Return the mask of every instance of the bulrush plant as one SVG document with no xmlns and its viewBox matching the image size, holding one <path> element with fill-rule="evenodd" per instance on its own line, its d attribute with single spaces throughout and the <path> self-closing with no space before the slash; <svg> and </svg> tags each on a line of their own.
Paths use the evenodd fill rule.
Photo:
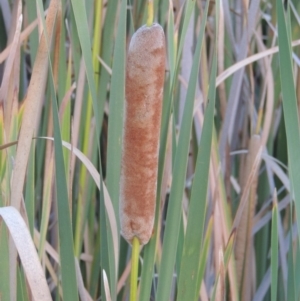
<svg viewBox="0 0 300 301">
<path fill-rule="evenodd" d="M 135 291 L 136 276 L 134 270 L 137 272 L 137 265 L 139 245 L 147 244 L 152 234 L 154 221 L 158 166 L 158 157 L 164 81 L 166 55 L 164 30 L 158 23 L 151 24 L 151 2 L 149 9 L 150 20 L 133 34 L 129 46 L 126 65 L 125 100 L 122 158 L 120 185 L 120 216 L 121 232 L 123 236 L 133 247 L 132 255 L 131 300 L 136 300 Z"/>
</svg>

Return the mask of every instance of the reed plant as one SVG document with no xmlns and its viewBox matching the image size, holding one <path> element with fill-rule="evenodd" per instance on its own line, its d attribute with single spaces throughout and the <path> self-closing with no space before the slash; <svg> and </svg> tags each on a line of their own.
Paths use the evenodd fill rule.
<svg viewBox="0 0 300 301">
<path fill-rule="evenodd" d="M 109 300 L 246 301 L 295 301 L 300 299 L 300 244 L 300 152 L 299 114 L 300 110 L 300 2 L 296 0 L 204 0 L 96 0 L 92 1 L 74 0 L 1 0 L 0 5 L 0 300 L 65 300 Z"/>
</svg>

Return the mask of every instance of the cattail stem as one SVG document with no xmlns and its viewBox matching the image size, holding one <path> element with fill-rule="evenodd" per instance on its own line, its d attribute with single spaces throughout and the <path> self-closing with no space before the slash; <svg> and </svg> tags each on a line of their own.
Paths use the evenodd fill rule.
<svg viewBox="0 0 300 301">
<path fill-rule="evenodd" d="M 139 259 L 139 255 L 140 243 L 138 238 L 136 237 L 134 237 L 132 243 L 132 251 L 131 266 L 131 270 L 130 289 L 130 301 L 136 301 L 137 299 L 137 285 L 138 271 Z"/>
<path fill-rule="evenodd" d="M 147 26 L 150 27 L 152 25 L 153 21 L 153 16 L 154 14 L 153 9 L 154 11 L 153 6 L 153 0 L 149 0 L 148 3 L 148 11 L 147 22 Z"/>
</svg>

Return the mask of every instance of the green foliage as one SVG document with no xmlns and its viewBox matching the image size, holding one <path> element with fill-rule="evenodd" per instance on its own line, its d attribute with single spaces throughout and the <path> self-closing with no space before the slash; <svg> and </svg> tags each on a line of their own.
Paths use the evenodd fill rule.
<svg viewBox="0 0 300 301">
<path fill-rule="evenodd" d="M 188 300 L 299 301 L 300 257 L 299 235 L 300 231 L 300 135 L 299 131 L 300 95 L 299 38 L 300 26 L 299 1 L 268 0 L 264 1 L 193 1 L 154 1 L 154 20 L 164 27 L 166 39 L 166 67 L 160 138 L 156 207 L 153 234 L 148 244 L 141 249 L 135 248 L 134 279 L 138 278 L 138 285 L 132 296 L 137 295 L 137 300 Z M 119 185 L 121 162 L 125 85 L 126 52 L 132 33 L 147 20 L 147 0 L 43 1 L 4 1 L 0 8 L 0 206 L 7 216 L 0 219 L 0 300 L 29 300 L 40 287 L 31 286 L 31 267 L 39 261 L 43 280 L 54 300 L 127 300 L 130 295 L 130 264 L 131 246 L 120 238 L 119 207 Z M 34 262 L 17 256 L 20 237 L 17 224 L 9 220 L 10 205 L 15 207 L 28 227 L 28 242 Z M 249 147 L 254 136 L 259 146 L 255 151 Z M 40 35 L 47 27 L 47 35 Z M 135 266 L 139 255 L 139 267 Z"/>
</svg>

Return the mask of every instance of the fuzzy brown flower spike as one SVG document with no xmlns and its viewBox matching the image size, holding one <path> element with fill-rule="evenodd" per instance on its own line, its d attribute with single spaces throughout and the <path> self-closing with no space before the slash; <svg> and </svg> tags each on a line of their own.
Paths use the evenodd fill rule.
<svg viewBox="0 0 300 301">
<path fill-rule="evenodd" d="M 125 112 L 123 134 L 123 145 L 122 162 L 120 186 L 120 209 L 121 231 L 125 239 L 130 243 L 135 236 L 139 239 L 141 245 L 147 244 L 152 234 L 154 220 L 157 179 L 159 142 L 165 67 L 165 37 L 162 27 L 158 24 L 154 23 L 149 27 L 145 25 L 138 29 L 132 37 L 129 47 L 127 59 L 126 74 L 126 91 Z"/>
</svg>

